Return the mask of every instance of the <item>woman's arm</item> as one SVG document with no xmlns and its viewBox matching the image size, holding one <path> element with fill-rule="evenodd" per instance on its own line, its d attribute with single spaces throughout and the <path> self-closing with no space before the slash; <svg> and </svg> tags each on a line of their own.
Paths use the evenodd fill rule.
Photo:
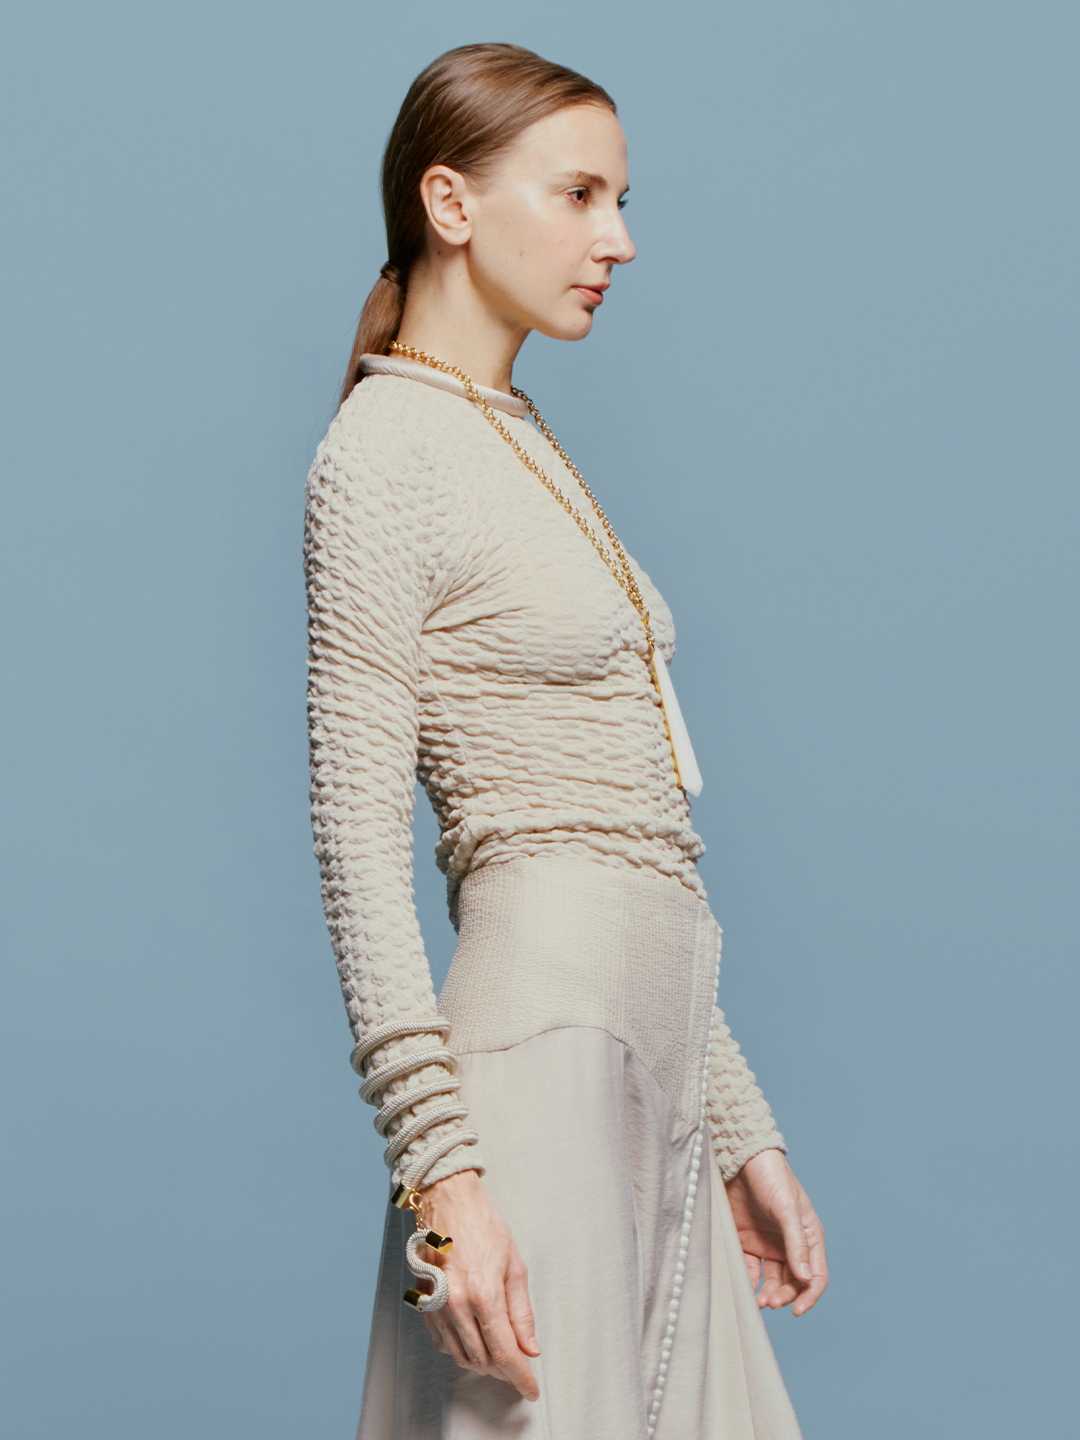
<svg viewBox="0 0 1080 1440">
<path fill-rule="evenodd" d="M 432 467 L 392 439 L 408 426 L 397 415 L 382 424 L 383 448 L 365 442 L 356 429 L 355 402 L 345 408 L 320 451 L 309 480 L 305 554 L 310 620 L 310 719 L 313 825 L 328 923 L 367 1098 L 381 1107 L 394 1177 L 422 1190 L 424 1223 L 454 1238 L 450 1255 L 427 1254 L 446 1271 L 451 1295 L 444 1309 L 423 1315 L 437 1345 L 464 1367 L 504 1379 L 533 1401 L 539 1392 L 526 1358 L 539 1355 L 528 1298 L 525 1268 L 508 1228 L 479 1182 L 483 1166 L 454 1089 L 452 1055 L 422 1064 L 422 1054 L 443 1048 L 446 1027 L 439 1017 L 412 897 L 411 819 L 418 733 L 421 628 L 447 582 L 446 539 L 452 507 L 433 493 Z M 414 1031 L 378 1044 L 380 1037 L 395 1030 Z M 378 1087 L 379 1071 L 393 1077 Z"/>
<path fill-rule="evenodd" d="M 367 1080 L 362 1095 L 383 1111 L 379 1127 L 390 1143 L 386 1156 L 397 1178 L 419 1186 L 467 1168 L 483 1169 L 459 1101 L 412 898 L 411 816 L 415 781 L 421 631 L 436 596 L 448 520 L 437 515 L 431 466 L 396 440 L 395 417 L 373 419 L 365 428 L 355 399 L 336 418 L 309 476 L 304 560 L 309 602 L 309 714 L 312 780 L 312 819 L 326 915 L 356 1049 L 357 1067 Z"/>
</svg>

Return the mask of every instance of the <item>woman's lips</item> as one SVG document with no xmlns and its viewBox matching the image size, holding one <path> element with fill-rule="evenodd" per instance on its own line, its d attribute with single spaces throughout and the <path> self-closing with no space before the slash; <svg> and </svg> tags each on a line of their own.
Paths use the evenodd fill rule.
<svg viewBox="0 0 1080 1440">
<path fill-rule="evenodd" d="M 595 288 L 582 286 L 575 286 L 574 289 L 585 299 L 588 304 L 599 307 L 603 302 L 603 293 L 599 288 Z"/>
</svg>

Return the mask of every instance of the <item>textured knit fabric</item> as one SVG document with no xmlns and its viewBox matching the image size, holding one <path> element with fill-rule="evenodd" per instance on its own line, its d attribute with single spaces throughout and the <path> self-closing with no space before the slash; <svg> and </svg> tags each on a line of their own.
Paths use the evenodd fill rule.
<svg viewBox="0 0 1080 1440">
<path fill-rule="evenodd" d="M 576 860 L 676 883 L 707 906 L 695 863 L 703 849 L 677 781 L 639 617 L 584 535 L 458 387 L 424 367 L 379 359 L 340 410 L 316 456 L 309 481 L 306 556 L 310 617 L 310 715 L 313 822 L 326 910 L 350 1022 L 357 1039 L 381 1023 L 433 1019 L 438 1012 L 412 900 L 410 827 L 414 774 L 418 774 L 436 810 L 442 835 L 437 854 L 455 918 L 460 884 L 471 873 L 523 859 Z M 709 1117 L 725 1174 L 756 1152 L 783 1143 L 741 1057 L 725 1031 L 714 1058 Z M 501 397 L 502 421 L 567 493 L 574 480 L 513 397 Z M 675 642 L 670 612 L 646 576 L 635 566 L 661 654 L 670 661 Z M 368 1068 L 439 1044 L 436 1033 L 391 1042 L 368 1059 Z M 464 1168 L 483 1168 L 476 1147 L 460 1145 L 430 1171 L 427 1183 Z M 397 1163 L 399 1174 L 433 1140 L 467 1123 L 458 1119 L 417 1137 Z M 426 1085 L 442 1067 L 427 1067 L 390 1082 L 391 1093 Z M 400 1126 L 440 1106 L 437 1098 L 401 1114 Z"/>
<path fill-rule="evenodd" d="M 771 1112 L 727 1025 L 722 1011 L 717 1009 L 712 1041 L 706 1112 L 714 1149 L 723 1179 L 729 1182 L 750 1158 L 767 1148 L 785 1148 L 782 1138 L 772 1123 Z"/>
</svg>

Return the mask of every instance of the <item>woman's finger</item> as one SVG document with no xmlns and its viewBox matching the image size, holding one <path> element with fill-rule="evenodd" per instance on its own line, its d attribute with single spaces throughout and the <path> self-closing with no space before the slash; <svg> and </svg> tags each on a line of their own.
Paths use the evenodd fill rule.
<svg viewBox="0 0 1080 1440">
<path fill-rule="evenodd" d="M 438 1310 L 420 1312 L 436 1349 L 452 1356 L 456 1363 L 466 1368 L 472 1368 L 449 1319 L 447 1309 L 443 1308 Z M 423 1294 L 430 1295 L 434 1289 L 433 1281 L 422 1277 L 417 1279 L 415 1287 Z"/>
<path fill-rule="evenodd" d="M 519 1255 L 515 1255 L 509 1264 L 506 1286 L 506 1304 L 509 1321 L 520 1350 L 528 1355 L 536 1356 L 540 1355 L 540 1347 L 535 1334 L 535 1323 L 528 1294 L 527 1269 Z"/>
<path fill-rule="evenodd" d="M 527 1400 L 534 1401 L 538 1398 L 539 1388 L 518 1343 L 508 1315 L 505 1285 L 494 1287 L 473 1285 L 469 1297 L 491 1361 L 500 1376 L 514 1386 Z"/>
<path fill-rule="evenodd" d="M 786 1265 L 782 1265 L 780 1283 L 774 1291 L 772 1298 L 772 1306 L 776 1309 L 784 1307 L 792 1303 L 801 1292 L 803 1288 L 803 1282 L 795 1279 Z"/>
<path fill-rule="evenodd" d="M 756 1297 L 759 1309 L 768 1306 L 769 1300 L 774 1284 L 774 1272 L 776 1262 L 765 1260 L 759 1260 L 759 1270 L 760 1288 L 755 1287 L 756 1291 Z"/>
<path fill-rule="evenodd" d="M 438 1327 L 444 1350 L 460 1368 L 474 1370 L 478 1368 L 469 1358 L 462 1344 L 454 1325 L 448 1321 L 443 1321 Z"/>
<path fill-rule="evenodd" d="M 462 1349 L 470 1366 L 474 1368 L 482 1369 L 490 1365 L 491 1358 L 476 1318 L 467 1302 L 463 1300 L 456 1305 L 452 1299 L 445 1308 L 450 1320 L 452 1333 Z"/>
<path fill-rule="evenodd" d="M 763 1283 L 758 1295 L 759 1308 L 777 1308 L 782 1303 L 779 1299 L 786 1282 L 785 1268 L 783 1262 L 773 1259 L 765 1259 L 763 1263 Z"/>
<path fill-rule="evenodd" d="M 505 1296 L 505 1283 L 492 1284 L 475 1276 L 468 1285 L 467 1296 L 469 1308 L 481 1334 L 491 1374 L 497 1374 L 500 1379 L 507 1381 L 528 1400 L 535 1400 L 540 1391 L 524 1356 L 518 1347 L 517 1338 L 510 1323 Z"/>
<path fill-rule="evenodd" d="M 472 1367 L 482 1369 L 490 1365 L 491 1360 L 477 1317 L 474 1296 L 477 1292 L 477 1285 L 466 1274 L 452 1278 L 449 1299 L 441 1314 L 453 1332 Z"/>
<path fill-rule="evenodd" d="M 460 1368 L 474 1369 L 467 1357 L 453 1328 L 449 1323 L 436 1318 L 441 1312 L 426 1313 L 424 1317 L 436 1349 L 449 1356 Z"/>
<path fill-rule="evenodd" d="M 811 1210 L 812 1222 L 809 1227 L 808 1244 L 812 1276 L 810 1283 L 797 1298 L 793 1310 L 793 1315 L 800 1316 L 814 1306 L 828 1284 L 828 1270 L 823 1229 L 815 1214 Z"/>
<path fill-rule="evenodd" d="M 743 1251 L 752 1291 L 757 1291 L 763 1275 L 763 1263 L 759 1256 L 751 1252 Z"/>
</svg>

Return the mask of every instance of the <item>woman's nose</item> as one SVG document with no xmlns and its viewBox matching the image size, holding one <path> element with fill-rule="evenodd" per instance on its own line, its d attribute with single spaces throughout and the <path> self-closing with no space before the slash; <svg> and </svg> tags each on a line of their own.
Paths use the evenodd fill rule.
<svg viewBox="0 0 1080 1440">
<path fill-rule="evenodd" d="M 631 239 L 621 214 L 617 214 L 615 223 L 610 232 L 603 242 L 602 256 L 596 257 L 608 260 L 615 264 L 627 263 L 635 258 L 636 248 Z"/>
</svg>

